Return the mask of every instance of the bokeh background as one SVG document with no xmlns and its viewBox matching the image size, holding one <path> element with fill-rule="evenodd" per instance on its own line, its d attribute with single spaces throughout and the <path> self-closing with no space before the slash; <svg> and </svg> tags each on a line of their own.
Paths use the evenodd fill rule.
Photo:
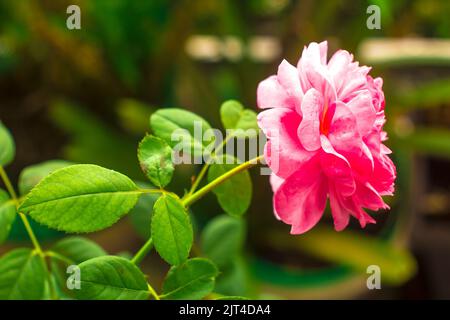
<svg viewBox="0 0 450 320">
<path fill-rule="evenodd" d="M 398 169 L 396 197 L 388 200 L 392 210 L 374 214 L 379 222 L 361 231 L 355 221 L 345 232 L 335 233 L 328 214 L 318 228 L 302 236 L 289 236 L 289 228 L 273 218 L 269 180 L 253 171 L 253 203 L 246 217 L 247 230 L 245 250 L 219 278 L 217 291 L 232 295 L 244 295 L 259 298 L 299 299 L 308 298 L 359 298 L 382 299 L 450 298 L 450 2 L 446 0 L 349 1 L 301 0 L 222 0 L 158 0 L 140 1 L 118 0 L 38 0 L 1 0 L 0 5 L 0 118 L 13 133 L 17 147 L 16 161 L 6 169 L 15 182 L 24 168 L 50 159 L 63 159 L 79 163 L 95 163 L 127 174 L 138 181 L 146 181 L 137 164 L 136 151 L 137 143 L 148 130 L 148 118 L 157 107 L 181 107 L 200 114 L 215 127 L 220 127 L 219 106 L 226 99 L 238 99 L 248 108 L 256 109 L 256 89 L 258 82 L 274 72 L 283 58 L 295 65 L 304 46 L 312 41 L 329 40 L 329 53 L 341 48 L 351 51 L 361 63 L 373 66 L 372 75 L 383 77 L 385 82 L 388 142 Z M 112 228 L 89 236 L 111 253 L 127 256 L 139 248 L 148 232 L 149 209 L 142 206 Z M 198 229 L 211 218 L 223 212 L 211 196 L 192 208 Z M 200 168 L 180 166 L 171 188 L 181 193 Z M 156 284 L 160 283 L 167 268 L 155 255 L 145 261 L 144 268 Z M 372 264 L 379 265 L 383 277 L 381 290 L 368 290 L 366 267 Z M 367 6 L 377 4 L 381 10 L 381 30 L 369 30 L 366 26 Z M 68 30 L 66 9 L 72 3 L 81 7 L 81 30 Z M 0 253 L 29 241 L 18 222 Z M 34 224 L 39 238 L 49 245 L 62 235 Z"/>
</svg>

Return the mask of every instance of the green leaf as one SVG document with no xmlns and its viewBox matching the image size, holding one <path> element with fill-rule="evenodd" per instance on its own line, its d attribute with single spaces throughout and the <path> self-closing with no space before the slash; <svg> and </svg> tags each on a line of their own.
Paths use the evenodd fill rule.
<svg viewBox="0 0 450 320">
<path fill-rule="evenodd" d="M 210 261 L 203 258 L 194 258 L 187 261 L 181 265 L 172 267 L 168 273 L 163 285 L 163 293 L 162 298 L 167 299 L 189 300 L 197 299 L 201 299 L 213 291 L 215 283 L 215 279 L 218 274 L 218 268 Z"/>
<path fill-rule="evenodd" d="M 259 129 L 257 122 L 257 116 L 255 112 L 249 109 L 245 109 L 240 102 L 233 100 L 228 100 L 222 104 L 220 110 L 221 118 L 223 125 L 225 129 L 231 129 L 235 131 L 234 135 L 238 137 L 253 137 L 257 136 Z M 244 131 L 249 130 L 248 133 Z"/>
<path fill-rule="evenodd" d="M 10 232 L 11 228 L 16 216 L 16 208 L 14 203 L 9 197 L 8 193 L 0 188 L 0 244 L 4 242 L 7 238 Z"/>
<path fill-rule="evenodd" d="M 74 298 L 75 291 L 68 289 L 67 284 L 68 275 L 67 268 L 69 265 L 78 264 L 93 258 L 107 255 L 107 253 L 98 245 L 94 242 L 86 238 L 73 236 L 66 238 L 56 243 L 51 249 L 51 253 L 56 253 L 65 258 L 64 260 L 51 255 L 50 252 L 50 262 L 52 279 L 60 297 L 67 298 Z"/>
<path fill-rule="evenodd" d="M 76 298 L 82 300 L 145 300 L 149 298 L 149 294 L 147 282 L 143 273 L 132 263 L 127 259 L 115 256 L 104 256 L 91 259 L 79 264 L 80 272 L 80 284 L 81 288 L 78 290 L 74 290 Z"/>
<path fill-rule="evenodd" d="M 153 214 L 153 208 L 155 203 L 161 194 L 154 193 L 148 193 L 141 195 L 135 207 L 130 211 L 129 216 L 132 224 L 138 234 L 144 239 L 148 239 L 151 235 L 151 222 Z M 149 184 L 137 183 L 138 186 L 142 188 L 148 189 L 154 187 Z"/>
<path fill-rule="evenodd" d="M 139 143 L 138 154 L 138 158 L 142 169 L 153 184 L 159 187 L 165 187 L 171 180 L 173 175 L 174 169 L 172 161 L 172 150 L 168 144 L 163 140 L 153 136 L 148 135 Z"/>
<path fill-rule="evenodd" d="M 71 237 L 65 238 L 54 245 L 51 250 L 71 260 L 74 264 L 78 264 L 93 258 L 108 255 L 99 245 L 92 241 L 86 238 L 73 236 L 75 237 Z"/>
<path fill-rule="evenodd" d="M 20 207 L 20 211 L 27 213 L 35 220 L 52 228 L 69 232 L 93 232 L 109 227 L 121 217 L 132 209 L 138 200 L 140 192 L 134 182 L 123 174 L 94 165 L 74 165 L 56 171 L 42 180 L 28 195 Z"/>
<path fill-rule="evenodd" d="M 206 256 L 209 258 L 220 268 L 229 264 L 234 261 L 237 255 L 241 252 L 245 235 L 245 229 L 242 219 L 232 217 L 227 215 L 223 215 L 215 218 L 207 224 L 202 234 L 202 250 Z"/>
<path fill-rule="evenodd" d="M 21 248 L 9 252 L 0 259 L 0 300 L 36 300 L 43 297 L 46 284 L 46 268 L 43 259 L 33 250 L 25 248 Z"/>
<path fill-rule="evenodd" d="M 243 171 L 222 183 L 213 190 L 214 193 L 217 197 L 219 203 L 223 210 L 227 213 L 234 216 L 240 216 L 244 214 L 250 206 L 252 195 L 252 184 L 250 176 L 247 171 Z M 229 171 L 237 166 L 238 160 L 229 155 L 223 157 L 222 163 L 213 163 L 208 172 L 208 181 L 210 182 Z"/>
<path fill-rule="evenodd" d="M 184 262 L 188 257 L 193 241 L 193 229 L 187 211 L 179 200 L 172 196 L 166 195 L 162 195 L 155 203 L 151 227 L 151 232 L 154 244 L 156 250 L 165 261 L 172 265 L 178 265 Z"/>
<path fill-rule="evenodd" d="M 51 173 L 57 170 L 68 166 L 74 164 L 70 162 L 62 160 L 52 160 L 33 165 L 26 168 L 22 171 L 19 177 L 18 187 L 21 195 L 25 195 L 43 179 Z"/>
<path fill-rule="evenodd" d="M 9 164 L 10 163 L 11 163 L 14 158 L 15 154 L 15 144 L 11 134 L 10 134 L 9 130 L 5 127 L 1 121 L 0 122 L 0 166 L 4 166 Z"/>
<path fill-rule="evenodd" d="M 203 135 L 207 130 L 211 129 L 209 123 L 199 116 L 191 112 L 182 109 L 174 108 L 170 108 L 166 109 L 161 109 L 154 113 L 150 118 L 150 126 L 154 134 L 164 140 L 173 148 L 179 144 L 181 144 L 183 149 L 191 154 L 197 155 L 197 154 L 201 155 L 203 148 L 211 144 L 215 140 L 209 141 L 203 141 Z M 171 136 L 176 130 L 176 138 Z"/>
</svg>

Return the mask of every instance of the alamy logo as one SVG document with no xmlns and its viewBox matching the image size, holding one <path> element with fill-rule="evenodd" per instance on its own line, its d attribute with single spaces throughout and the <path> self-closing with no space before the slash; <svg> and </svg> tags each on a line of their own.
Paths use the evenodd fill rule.
<svg viewBox="0 0 450 320">
<path fill-rule="evenodd" d="M 81 10 L 79 6 L 77 5 L 71 5 L 67 7 L 66 13 L 71 15 L 66 19 L 66 25 L 69 30 L 72 30 L 77 29 L 77 30 L 81 29 Z"/>
<path fill-rule="evenodd" d="M 367 8 L 366 13 L 371 15 L 367 18 L 366 25 L 369 30 L 380 29 L 381 29 L 381 10 L 379 6 L 375 5 L 371 5 Z"/>
<path fill-rule="evenodd" d="M 366 272 L 371 275 L 367 278 L 366 284 L 368 289 L 371 290 L 377 289 L 381 289 L 381 270 L 379 266 L 377 265 L 370 265 L 369 267 L 368 265 Z"/>
<path fill-rule="evenodd" d="M 69 290 L 72 290 L 77 289 L 77 290 L 81 289 L 81 273 L 80 268 L 76 265 L 69 265 L 65 273 L 70 274 L 66 282 L 66 285 Z"/>
</svg>

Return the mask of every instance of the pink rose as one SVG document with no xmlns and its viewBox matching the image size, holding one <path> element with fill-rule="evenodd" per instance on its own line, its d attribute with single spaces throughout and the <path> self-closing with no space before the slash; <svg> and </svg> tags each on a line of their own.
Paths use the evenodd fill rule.
<svg viewBox="0 0 450 320">
<path fill-rule="evenodd" d="M 327 63 L 327 42 L 312 43 L 304 49 L 296 68 L 284 60 L 279 66 L 277 75 L 271 76 L 260 83 L 257 90 L 257 105 L 265 110 L 258 115 L 258 123 L 268 139 L 265 149 L 265 158 L 273 173 L 270 180 L 274 193 L 274 211 L 277 218 L 291 225 L 291 234 L 301 234 L 313 228 L 321 218 L 329 198 L 336 231 L 343 230 L 348 224 L 351 215 L 358 219 L 362 227 L 375 221 L 363 208 L 374 210 L 389 208 L 380 196 L 393 194 L 396 167 L 387 155 L 392 152 L 382 143 L 387 139 L 387 134 L 382 130 L 385 122 L 384 108 L 385 104 L 381 78 L 374 79 L 368 75 L 370 68 L 353 61 L 353 55 L 343 50 L 337 51 Z"/>
</svg>

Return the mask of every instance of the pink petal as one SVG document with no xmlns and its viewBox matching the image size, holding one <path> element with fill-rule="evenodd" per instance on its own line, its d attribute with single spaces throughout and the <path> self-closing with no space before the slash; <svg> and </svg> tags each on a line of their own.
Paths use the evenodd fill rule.
<svg viewBox="0 0 450 320">
<path fill-rule="evenodd" d="M 326 50 L 326 43 L 317 44 L 313 42 L 309 46 L 304 48 L 302 55 L 298 63 L 297 67 L 301 75 L 304 75 L 312 87 L 321 92 L 326 92 L 334 97 L 336 96 L 336 91 L 333 83 L 329 74 L 328 69 L 326 65 L 326 52 L 323 51 Z"/>
<path fill-rule="evenodd" d="M 279 188 L 285 180 L 272 173 L 270 176 L 270 182 L 273 192 L 276 193 Z M 277 212 L 274 203 L 273 205 L 273 209 L 275 217 L 279 220 L 281 220 L 281 219 Z"/>
<path fill-rule="evenodd" d="M 321 134 L 321 145 L 324 152 L 320 154 L 320 160 L 322 168 L 325 174 L 332 183 L 339 189 L 341 194 L 345 196 L 349 196 L 353 194 L 356 190 L 356 186 L 355 182 L 350 165 L 346 159 L 334 149 L 327 137 Z"/>
<path fill-rule="evenodd" d="M 385 209 L 389 208 L 387 204 L 385 204 L 383 200 L 377 191 L 367 182 L 363 183 L 359 183 L 356 190 L 355 197 L 357 201 L 359 206 L 375 211 L 381 209 Z"/>
<path fill-rule="evenodd" d="M 305 95 L 302 102 L 301 107 L 301 112 L 303 116 L 302 120 L 298 129 L 298 137 L 306 150 L 310 151 L 314 151 L 320 148 L 320 114 L 322 109 L 323 103 L 323 99 L 321 95 L 318 91 L 314 89 L 310 89 Z"/>
<path fill-rule="evenodd" d="M 276 76 L 271 76 L 259 83 L 257 90 L 257 104 L 259 108 L 272 108 L 281 107 L 294 108 L 295 106 L 290 99 L 282 85 L 278 81 Z"/>
<path fill-rule="evenodd" d="M 329 193 L 330 201 L 330 206 L 336 232 L 337 231 L 341 231 L 346 228 L 349 222 L 350 218 L 350 214 L 342 203 L 340 198 L 341 198 L 340 194 L 335 190 L 335 186 L 331 183 L 329 188 L 330 194 Z"/>
<path fill-rule="evenodd" d="M 281 84 L 292 101 L 291 103 L 295 105 L 296 107 L 300 106 L 303 94 L 299 76 L 297 68 L 293 66 L 285 60 L 283 60 L 278 69 L 278 75 L 277 73 L 279 83 Z"/>
<path fill-rule="evenodd" d="M 272 173 L 269 178 L 272 189 L 272 190 L 274 193 L 278 190 L 281 185 L 281 184 L 286 180 L 278 176 L 273 173 Z"/>
<path fill-rule="evenodd" d="M 359 131 L 362 137 L 369 134 L 373 128 L 374 123 L 376 118 L 376 112 L 373 106 L 372 101 L 372 96 L 368 90 L 362 90 L 358 95 L 348 102 L 346 104 L 347 106 L 354 115 L 356 119 Z"/>
<path fill-rule="evenodd" d="M 362 141 L 358 130 L 356 117 L 355 116 L 348 107 L 348 106 L 341 102 L 337 102 L 335 111 L 331 125 L 328 137 L 332 145 L 340 152 L 342 151 L 347 152 L 359 152 Z"/>
<path fill-rule="evenodd" d="M 326 65 L 327 63 L 327 57 L 328 45 L 327 41 L 323 41 L 319 43 L 320 60 L 321 64 Z"/>
<path fill-rule="evenodd" d="M 346 75 L 343 81 L 343 85 L 341 89 L 338 93 L 339 100 L 345 100 L 349 96 L 355 91 L 362 89 L 366 84 L 366 75 L 368 71 L 366 68 L 360 67 L 355 67 L 356 69 L 355 71 L 349 72 Z"/>
<path fill-rule="evenodd" d="M 366 223 L 371 223 L 375 224 L 377 222 L 361 208 L 361 206 L 355 198 L 356 197 L 340 197 L 340 203 L 343 208 L 353 216 L 357 219 L 358 219 L 362 228 L 363 228 L 368 224 Z"/>
<path fill-rule="evenodd" d="M 265 156 L 268 165 L 276 175 L 286 178 L 299 168 L 302 164 L 310 159 L 314 154 L 304 149 L 297 136 L 297 129 L 301 120 L 301 116 L 291 109 L 283 108 L 275 108 L 266 110 L 258 114 L 258 122 L 259 126 L 263 131 L 269 140 L 266 144 L 265 149 Z"/>
<path fill-rule="evenodd" d="M 328 64 L 328 68 L 331 76 L 334 81 L 335 87 L 339 94 L 343 86 L 343 82 L 345 79 L 345 73 L 348 72 L 348 68 L 352 61 L 353 57 L 348 51 L 344 50 L 338 50 L 331 58 Z"/>
<path fill-rule="evenodd" d="M 320 171 L 320 167 L 317 161 L 313 159 L 306 164 L 286 180 L 279 188 L 274 196 L 275 209 L 282 221 L 288 224 L 292 225 L 291 230 L 291 234 L 301 234 L 308 231 L 317 224 L 321 217 L 326 206 L 327 192 L 327 183 Z"/>
<path fill-rule="evenodd" d="M 386 155 L 381 155 L 374 158 L 374 172 L 370 180 L 369 179 L 370 183 L 374 188 L 380 195 L 392 195 L 394 191 L 394 184 L 396 177 L 396 170 L 395 166 L 390 158 Z"/>
</svg>

